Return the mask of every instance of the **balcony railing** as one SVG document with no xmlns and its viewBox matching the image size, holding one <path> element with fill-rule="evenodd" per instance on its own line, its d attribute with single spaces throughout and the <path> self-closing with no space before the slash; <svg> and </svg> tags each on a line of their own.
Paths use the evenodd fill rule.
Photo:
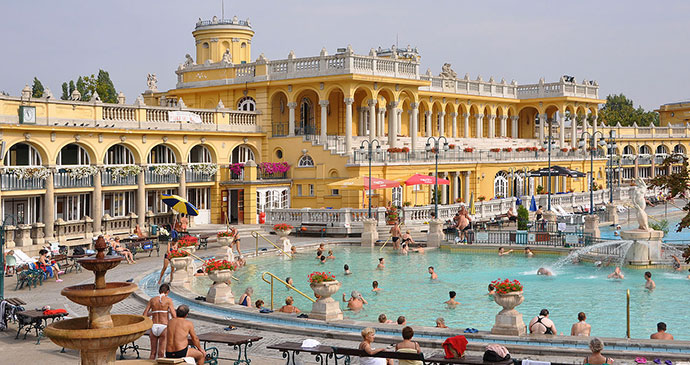
<svg viewBox="0 0 690 365">
<path fill-rule="evenodd" d="M 282 179 L 287 179 L 287 172 L 280 172 L 268 173 L 261 170 L 261 169 L 257 167 L 257 178 L 260 180 Z"/>
<path fill-rule="evenodd" d="M 145 173 L 145 184 L 175 184 L 179 183 L 179 176 L 175 174 L 168 174 L 162 175 L 158 174 L 148 169 Z"/>
<path fill-rule="evenodd" d="M 215 180 L 215 174 L 208 174 L 197 171 L 191 169 L 187 169 L 185 173 L 186 173 L 186 182 L 190 183 L 193 182 L 214 182 Z"/>
<path fill-rule="evenodd" d="M 93 187 L 93 176 L 89 176 L 80 178 L 72 177 L 66 172 L 57 171 L 54 175 L 54 188 L 74 188 Z"/>
<path fill-rule="evenodd" d="M 641 165 L 650 165 L 652 160 L 652 157 L 649 155 L 638 155 L 638 164 Z"/>
<path fill-rule="evenodd" d="M 0 176 L 0 186 L 1 190 L 5 191 L 26 190 L 37 190 L 45 188 L 45 180 L 38 178 L 18 178 L 15 174 L 9 173 L 2 173 Z"/>
<path fill-rule="evenodd" d="M 480 161 L 517 161 L 522 160 L 526 161 L 541 160 L 545 160 L 549 157 L 547 151 L 500 151 L 496 152 L 488 151 L 481 151 L 465 152 L 459 149 L 441 151 L 438 155 L 439 162 L 461 162 L 465 161 L 469 162 Z M 397 163 L 420 162 L 430 162 L 434 161 L 435 157 L 434 153 L 425 151 L 395 152 L 382 151 L 372 151 L 372 162 L 377 163 Z M 582 150 L 572 151 L 551 150 L 551 160 L 566 159 L 575 159 L 590 158 L 590 153 Z M 368 162 L 368 151 L 355 150 L 352 157 L 351 161 L 355 164 Z M 594 155 L 595 158 L 602 158 L 606 157 L 602 151 L 597 151 Z"/>
<path fill-rule="evenodd" d="M 118 186 L 133 185 L 137 185 L 137 175 L 127 175 L 123 176 L 115 175 L 110 171 L 106 170 L 101 172 L 101 178 L 102 186 Z"/>
</svg>

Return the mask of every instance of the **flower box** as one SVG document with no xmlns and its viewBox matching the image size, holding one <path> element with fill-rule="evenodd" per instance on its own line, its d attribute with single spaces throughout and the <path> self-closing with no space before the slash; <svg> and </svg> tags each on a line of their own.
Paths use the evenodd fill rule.
<svg viewBox="0 0 690 365">
<path fill-rule="evenodd" d="M 538 150 L 542 152 L 546 151 L 546 148 L 543 147 Z"/>
<path fill-rule="evenodd" d="M 493 152 L 499 152 L 502 150 L 499 148 L 491 148 L 490 151 Z"/>
<path fill-rule="evenodd" d="M 218 170 L 218 165 L 213 163 L 192 163 L 194 164 L 189 164 L 189 168 L 193 171 L 201 174 L 210 176 L 215 174 Z"/>
<path fill-rule="evenodd" d="M 504 150 L 502 151 L 507 152 L 512 152 L 512 148 L 508 147 L 502 149 Z"/>
<path fill-rule="evenodd" d="M 168 258 L 170 259 L 177 258 L 184 258 L 189 256 L 189 252 L 185 251 L 177 250 L 173 250 L 168 254 Z"/>
<path fill-rule="evenodd" d="M 16 178 L 20 179 L 35 178 L 39 179 L 44 180 L 49 176 L 50 172 L 48 168 L 41 166 L 34 167 L 11 167 L 5 168 L 6 173 L 15 175 Z"/>
<path fill-rule="evenodd" d="M 336 275 L 332 275 L 329 271 L 328 273 L 324 272 L 314 272 L 308 275 L 308 281 L 311 283 L 309 284 L 328 282 L 336 281 L 335 276 Z"/>
<path fill-rule="evenodd" d="M 491 282 L 494 285 L 495 289 L 498 294 L 506 294 L 512 292 L 523 292 L 523 285 L 517 280 L 511 280 L 507 279 L 501 280 L 500 278 Z"/>
<path fill-rule="evenodd" d="M 265 174 L 280 174 L 288 172 L 291 166 L 286 162 L 263 162 L 258 165 L 259 171 Z"/>
<path fill-rule="evenodd" d="M 217 271 L 225 270 L 234 271 L 236 270 L 236 266 L 234 263 L 224 259 L 220 260 L 214 259 L 206 260 L 203 267 L 204 272 L 208 274 Z"/>
<path fill-rule="evenodd" d="M 568 148 L 561 148 L 561 151 L 564 152 L 568 152 Z"/>
<path fill-rule="evenodd" d="M 455 149 L 456 145 L 454 144 L 449 144 L 449 149 Z"/>
<path fill-rule="evenodd" d="M 473 152 L 473 148 L 469 147 L 466 148 L 465 147 L 463 151 L 469 153 Z"/>
</svg>

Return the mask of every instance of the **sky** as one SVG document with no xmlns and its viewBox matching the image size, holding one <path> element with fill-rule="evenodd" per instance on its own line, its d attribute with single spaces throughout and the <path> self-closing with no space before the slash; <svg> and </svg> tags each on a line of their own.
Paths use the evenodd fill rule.
<svg viewBox="0 0 690 365">
<path fill-rule="evenodd" d="M 583 79 L 599 81 L 601 99 L 610 94 L 623 93 L 645 109 L 653 109 L 666 103 L 688 100 L 690 48 L 690 1 L 653 2 L 632 0 L 579 1 L 407 1 L 349 0 L 235 1 L 225 0 L 225 17 L 249 18 L 256 33 L 252 42 L 252 59 L 263 53 L 270 60 L 286 58 L 291 49 L 299 57 L 317 56 L 323 46 L 333 55 L 337 49 L 351 44 L 357 54 L 367 54 L 370 48 L 389 47 L 397 42 L 400 47 L 417 46 L 421 55 L 421 73 L 430 68 L 437 75 L 443 63 L 448 62 L 461 78 L 467 73 L 473 78 L 515 80 L 520 84 L 536 83 L 543 76 L 547 82 L 557 81 L 562 74 L 573 75 L 580 83 Z M 36 76 L 59 98 L 62 82 L 103 69 L 109 72 L 117 90 L 125 93 L 129 104 L 145 90 L 147 73 L 157 73 L 160 90 L 175 88 L 175 71 L 187 52 L 194 55 L 193 29 L 198 18 L 207 19 L 221 15 L 221 0 L 53 1 L 44 0 L 18 1 L 4 0 L 0 12 L 0 45 L 4 51 L 0 61 L 0 90 L 15 95 Z"/>
</svg>

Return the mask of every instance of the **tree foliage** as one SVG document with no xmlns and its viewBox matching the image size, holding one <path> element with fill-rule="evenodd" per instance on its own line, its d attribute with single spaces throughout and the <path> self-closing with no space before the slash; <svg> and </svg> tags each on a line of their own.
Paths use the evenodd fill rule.
<svg viewBox="0 0 690 365">
<path fill-rule="evenodd" d="M 634 108 L 633 101 L 622 94 L 607 96 L 607 101 L 603 108 L 599 111 L 599 117 L 606 125 L 615 126 L 619 123 L 623 126 L 631 126 L 635 123 L 639 126 L 649 126 L 652 124 L 659 125 L 659 114 L 653 111 L 646 111 L 640 106 Z"/>
<path fill-rule="evenodd" d="M 517 222 L 518 230 L 526 230 L 528 229 L 529 217 L 529 213 L 527 209 L 527 208 L 522 205 L 520 205 L 517 209 Z"/>
<path fill-rule="evenodd" d="M 667 157 L 660 166 L 660 168 L 672 171 L 669 175 L 659 175 L 652 179 L 649 186 L 650 188 L 655 187 L 665 189 L 668 193 L 667 199 L 674 199 L 678 198 L 683 199 L 688 199 L 688 189 L 690 186 L 690 176 L 688 170 L 688 158 L 683 155 L 675 154 Z M 690 201 L 682 208 L 686 213 L 678 225 L 677 233 L 690 226 Z M 680 162 L 680 168 L 675 172 L 670 168 L 671 164 L 676 165 Z M 686 259 L 690 261 L 690 256 Z"/>
<path fill-rule="evenodd" d="M 62 100 L 69 100 L 71 97 L 71 93 L 76 89 L 81 95 L 81 101 L 90 101 L 95 92 L 97 92 L 102 102 L 109 103 L 117 103 L 117 93 L 114 84 L 110 78 L 109 73 L 103 70 L 99 70 L 98 75 L 93 74 L 78 77 L 76 83 L 74 81 L 64 82 L 62 85 Z"/>
<path fill-rule="evenodd" d="M 36 78 L 38 77 L 34 77 L 32 87 L 32 97 L 35 98 L 39 98 L 43 97 L 45 91 L 43 86 L 41 82 Z"/>
</svg>

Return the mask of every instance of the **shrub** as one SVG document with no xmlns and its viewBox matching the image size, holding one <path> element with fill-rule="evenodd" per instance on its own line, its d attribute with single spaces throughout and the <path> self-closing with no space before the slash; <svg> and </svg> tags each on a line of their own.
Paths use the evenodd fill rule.
<svg viewBox="0 0 690 365">
<path fill-rule="evenodd" d="M 668 220 L 664 219 L 662 219 L 657 222 L 654 222 L 649 224 L 650 228 L 651 228 L 658 231 L 662 231 L 664 232 L 664 236 L 667 236 L 669 232 L 669 224 Z"/>
<path fill-rule="evenodd" d="M 517 209 L 517 222 L 518 230 L 527 230 L 528 226 L 529 218 L 529 213 L 527 209 L 523 205 L 519 205 Z"/>
<path fill-rule="evenodd" d="M 537 194 L 543 194 L 544 192 L 544 187 L 542 185 L 538 185 L 536 189 Z"/>
</svg>

